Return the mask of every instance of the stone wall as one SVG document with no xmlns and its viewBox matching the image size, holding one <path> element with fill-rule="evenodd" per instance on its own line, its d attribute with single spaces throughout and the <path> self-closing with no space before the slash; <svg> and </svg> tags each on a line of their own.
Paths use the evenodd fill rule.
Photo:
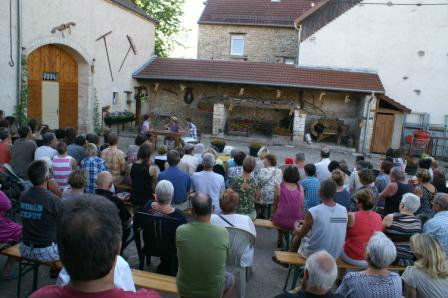
<svg viewBox="0 0 448 298">
<path fill-rule="evenodd" d="M 209 59 L 222 60 L 241 59 L 241 57 L 232 57 L 230 53 L 231 35 L 234 33 L 245 34 L 245 57 L 249 61 L 277 63 L 283 63 L 283 57 L 296 58 L 297 40 L 297 30 L 289 28 L 277 28 L 249 26 L 219 25 L 199 25 L 198 59 Z"/>
</svg>

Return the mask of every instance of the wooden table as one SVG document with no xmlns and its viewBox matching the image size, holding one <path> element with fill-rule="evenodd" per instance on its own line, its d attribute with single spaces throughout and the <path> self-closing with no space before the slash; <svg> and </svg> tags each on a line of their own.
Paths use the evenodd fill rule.
<svg viewBox="0 0 448 298">
<path fill-rule="evenodd" d="M 157 138 L 159 135 L 162 136 L 174 138 L 176 143 L 175 144 L 176 148 L 177 147 L 181 144 L 181 138 L 183 134 L 182 132 L 174 132 L 167 130 L 151 130 L 151 141 L 154 146 L 154 148 L 157 148 Z"/>
</svg>

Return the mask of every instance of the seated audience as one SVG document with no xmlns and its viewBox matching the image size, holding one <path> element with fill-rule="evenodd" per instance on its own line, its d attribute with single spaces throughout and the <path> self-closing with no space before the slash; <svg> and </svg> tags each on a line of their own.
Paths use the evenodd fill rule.
<svg viewBox="0 0 448 298">
<path fill-rule="evenodd" d="M 394 165 L 394 167 L 396 167 L 400 169 L 401 171 L 405 172 L 406 166 L 406 162 L 403 156 L 403 154 L 401 150 L 399 149 L 395 149 L 389 148 L 386 153 L 386 157 L 387 157 L 391 158 Z"/>
<path fill-rule="evenodd" d="M 254 157 L 248 156 L 244 159 L 243 166 L 243 171 L 241 175 L 230 178 L 229 188 L 235 191 L 239 196 L 239 205 L 237 209 L 237 213 L 249 216 L 253 220 L 255 220 L 257 213 L 255 209 L 255 202 L 259 201 L 260 195 L 260 188 L 257 180 L 253 177 L 252 173 L 256 165 L 256 161 Z"/>
<path fill-rule="evenodd" d="M 148 202 L 153 200 L 153 191 L 157 182 L 158 171 L 157 167 L 151 165 L 152 146 L 147 144 L 143 144 L 140 148 L 137 156 L 138 160 L 133 164 L 131 170 L 130 175 L 132 187 L 131 196 L 131 202 L 138 207 L 142 207 L 148 203 Z"/>
<path fill-rule="evenodd" d="M 417 218 L 414 214 L 420 207 L 420 198 L 410 192 L 402 196 L 404 197 L 399 205 L 399 212 L 387 215 L 383 220 L 384 233 L 394 242 L 397 250 L 397 257 L 396 262 L 402 266 L 410 266 L 415 262 L 415 257 L 410 246 L 410 239 L 412 235 L 422 232 L 422 224 L 419 218 Z"/>
<path fill-rule="evenodd" d="M 415 188 L 414 193 L 421 198 L 420 199 L 421 207 L 416 213 L 422 221 L 423 223 L 434 216 L 434 212 L 432 208 L 432 204 L 434 197 L 436 193 L 436 188 L 430 183 L 431 177 L 429 171 L 425 169 L 419 169 L 416 176 L 417 178 L 417 185 Z"/>
<path fill-rule="evenodd" d="M 336 193 L 334 197 L 334 201 L 339 204 L 343 206 L 349 211 L 351 210 L 351 195 L 349 191 L 347 189 L 344 184 L 345 182 L 345 175 L 341 170 L 337 169 L 333 171 L 332 170 L 331 177 L 336 183 L 338 187 Z"/>
<path fill-rule="evenodd" d="M 121 180 L 121 174 L 125 172 L 126 166 L 126 159 L 125 161 L 126 155 L 117 147 L 118 141 L 118 136 L 114 133 L 110 133 L 107 138 L 109 145 L 107 148 L 102 151 L 101 156 L 102 159 L 105 160 L 106 164 L 114 179 L 114 184 L 120 184 Z"/>
<path fill-rule="evenodd" d="M 39 138 L 38 135 L 39 122 L 35 119 L 32 118 L 28 120 L 27 124 L 31 131 L 31 137 L 34 141 L 38 139 Z"/>
<path fill-rule="evenodd" d="M 430 179 L 431 183 L 433 179 L 433 174 L 432 165 L 433 159 L 431 158 L 423 158 L 418 161 L 418 169 L 425 169 L 429 171 L 430 173 L 431 181 Z"/>
<path fill-rule="evenodd" d="M 57 239 L 62 261 L 70 278 L 70 283 L 65 286 L 53 285 L 42 288 L 32 294 L 30 298 L 48 298 L 81 297 L 89 298 L 100 297 L 108 297 L 112 298 L 125 297 L 152 298 L 160 298 L 159 294 L 151 290 L 140 290 L 136 293 L 118 288 L 114 283 L 114 275 L 115 269 L 118 265 L 117 258 L 121 249 L 122 229 L 119 217 L 114 204 L 104 198 L 86 195 L 84 198 L 67 201 L 64 205 L 64 211 L 59 221 Z M 132 277 L 127 276 L 128 280 Z"/>
<path fill-rule="evenodd" d="M 179 165 L 180 169 L 182 170 L 190 176 L 194 174 L 199 164 L 197 159 L 193 154 L 194 146 L 191 144 L 187 143 L 184 148 L 185 152 L 184 156 L 183 156 Z"/>
<path fill-rule="evenodd" d="M 322 182 L 320 190 L 321 204 L 310 209 L 305 215 L 305 221 L 296 223 L 295 228 L 295 235 L 291 246 L 291 250 L 295 250 L 300 242 L 298 253 L 306 258 L 317 251 L 324 249 L 330 253 L 334 258 L 338 258 L 342 254 L 346 233 L 348 216 L 346 208 L 334 202 L 333 198 L 336 192 L 337 186 L 333 180 L 329 179 Z"/>
<path fill-rule="evenodd" d="M 49 262 L 59 260 L 58 248 L 56 238 L 57 219 L 62 210 L 62 204 L 59 198 L 47 189 L 50 173 L 48 166 L 45 161 L 35 161 L 30 164 L 27 174 L 33 186 L 28 190 L 22 193 L 20 199 L 20 211 L 23 228 L 23 233 L 22 242 L 20 245 L 20 252 L 23 257 L 44 262 Z"/>
<path fill-rule="evenodd" d="M 448 193 L 448 191 L 446 183 L 446 178 L 444 174 L 439 170 L 439 166 L 438 163 L 434 160 L 433 162 L 432 160 L 433 179 L 432 183 L 435 187 L 437 192 L 442 193 Z"/>
<path fill-rule="evenodd" d="M 95 193 L 96 179 L 99 173 L 103 172 L 108 170 L 105 161 L 97 156 L 98 149 L 96 145 L 92 143 L 88 143 L 85 149 L 87 157 L 82 160 L 80 165 L 80 169 L 84 171 L 86 176 L 86 180 L 85 193 Z"/>
<path fill-rule="evenodd" d="M 405 288 L 405 295 L 407 298 L 426 297 L 448 297 L 448 260 L 443 249 L 438 241 L 429 234 L 416 234 L 411 237 L 411 247 L 417 259 L 412 267 L 407 267 L 402 276 Z"/>
<path fill-rule="evenodd" d="M 202 163 L 202 155 L 204 151 L 205 147 L 202 143 L 200 143 L 195 145 L 194 146 L 193 152 L 194 157 L 196 157 L 198 164 L 199 165 L 203 164 Z"/>
<path fill-rule="evenodd" d="M 301 152 L 297 152 L 295 156 L 294 164 L 298 167 L 300 176 L 300 181 L 302 181 L 306 178 L 306 174 L 304 169 L 305 165 L 305 154 Z"/>
<path fill-rule="evenodd" d="M 183 211 L 189 208 L 187 198 L 191 187 L 191 183 L 190 176 L 179 168 L 178 165 L 180 161 L 180 156 L 177 150 L 170 150 L 167 155 L 167 159 L 169 166 L 166 170 L 159 174 L 158 181 L 166 180 L 171 182 L 174 187 L 174 192 L 173 203 L 174 207 L 178 208 Z"/>
<path fill-rule="evenodd" d="M 22 226 L 9 219 L 6 213 L 12 208 L 12 204 L 9 198 L 0 190 L 0 243 L 13 245 L 19 242 L 22 236 Z M 8 257 L 3 270 L 0 276 L 0 280 L 11 280 L 15 278 L 13 271 L 14 265 L 16 260 L 12 257 Z"/>
<path fill-rule="evenodd" d="M 65 135 L 66 137 L 65 130 L 66 129 L 60 128 L 55 130 L 55 134 L 57 141 L 57 142 L 61 142 L 65 140 Z"/>
<path fill-rule="evenodd" d="M 220 199 L 220 205 L 222 212 L 220 215 L 212 214 L 211 219 L 211 223 L 218 226 L 229 227 L 234 227 L 245 231 L 251 234 L 256 238 L 256 230 L 253 221 L 247 215 L 237 214 L 236 211 L 239 205 L 239 197 L 237 193 L 231 189 L 227 189 L 223 194 Z M 254 247 L 250 245 L 244 251 L 241 258 L 241 267 L 253 267 Z"/>
<path fill-rule="evenodd" d="M 381 163 L 381 169 L 380 173 L 376 179 L 375 184 L 379 193 L 383 192 L 386 187 L 390 184 L 390 178 L 389 176 L 391 171 L 393 167 L 393 163 L 387 160 L 383 160 Z"/>
<path fill-rule="evenodd" d="M 87 178 L 86 177 L 85 171 L 81 170 L 75 170 L 69 175 L 68 180 L 69 187 L 68 187 L 63 191 L 62 198 L 61 196 L 62 201 L 79 198 L 84 194 L 84 190 L 86 185 Z"/>
<path fill-rule="evenodd" d="M 98 148 L 99 144 L 99 136 L 96 134 L 87 134 L 86 137 L 86 143 L 90 143 L 95 144 Z"/>
<path fill-rule="evenodd" d="M 329 157 L 330 157 L 330 148 L 326 147 L 323 147 L 321 151 L 321 159 L 319 162 L 315 164 L 316 168 L 316 178 L 321 182 L 331 177 L 331 174 L 328 168 L 329 165 L 331 161 Z"/>
<path fill-rule="evenodd" d="M 304 189 L 304 208 L 306 212 L 311 208 L 316 206 L 320 204 L 320 197 L 319 193 L 320 187 L 320 181 L 315 177 L 316 169 L 315 164 L 307 164 L 304 169 L 307 177 L 300 182 Z"/>
<path fill-rule="evenodd" d="M 75 142 L 67 146 L 67 151 L 68 155 L 72 156 L 77 162 L 79 164 L 86 156 L 85 149 L 84 147 L 86 143 L 86 139 L 84 135 L 80 135 L 75 138 Z"/>
<path fill-rule="evenodd" d="M 338 274 L 337 266 L 334 258 L 325 251 L 321 250 L 316 252 L 308 257 L 305 264 L 304 272 L 301 287 L 294 289 L 293 291 L 284 293 L 275 297 L 276 298 L 314 298 L 318 297 L 325 298 L 338 298 L 343 297 L 338 294 L 334 294 L 331 292 Z"/>
<path fill-rule="evenodd" d="M 191 200 L 193 211 L 194 221 L 183 225 L 178 228 L 176 234 L 176 242 L 179 267 L 177 278 L 177 282 L 178 292 L 181 297 L 198 298 L 217 298 L 229 295 L 234 286 L 234 278 L 232 274 L 226 272 L 226 259 L 229 246 L 229 235 L 225 228 L 210 224 L 211 217 L 213 210 L 212 200 L 208 194 L 198 192 L 192 196 Z M 204 157 L 204 167 L 207 163 L 207 168 L 211 168 L 208 160 L 208 153 Z"/>
<path fill-rule="evenodd" d="M 12 146 L 11 151 L 11 157 L 10 164 L 15 174 L 24 180 L 28 180 L 27 174 L 29 165 L 34 161 L 34 157 L 37 146 L 35 142 L 32 138 L 31 129 L 27 126 L 23 126 L 19 128 L 19 134 L 20 138 L 15 141 Z"/>
<path fill-rule="evenodd" d="M 64 141 L 67 145 L 67 146 L 75 143 L 76 138 L 77 134 L 77 130 L 74 128 L 66 128 L 65 131 L 65 141 Z"/>
<path fill-rule="evenodd" d="M 379 202 L 379 194 L 377 189 L 375 185 L 375 177 L 374 172 L 370 169 L 364 169 L 358 172 L 359 180 L 362 186 L 360 187 L 358 191 L 361 190 L 365 189 L 369 190 L 372 194 L 374 201 L 374 209 L 375 211 L 377 207 Z"/>
<path fill-rule="evenodd" d="M 135 139 L 134 144 L 129 145 L 128 147 L 127 156 L 127 164 L 129 165 L 134 163 L 138 159 L 137 157 L 140 146 L 144 144 L 148 140 L 146 136 L 147 135 L 139 134 L 138 134 Z"/>
<path fill-rule="evenodd" d="M 264 160 L 266 155 L 271 153 L 267 147 L 261 147 L 257 153 L 256 163 L 256 167 L 254 171 L 254 176 L 257 177 L 258 177 L 259 172 L 265 167 Z"/>
<path fill-rule="evenodd" d="M 111 132 L 110 130 L 106 128 L 103 133 L 103 143 L 99 148 L 100 154 L 101 156 L 101 152 L 105 150 L 105 149 L 109 147 L 108 138 L 108 137 Z"/>
<path fill-rule="evenodd" d="M 230 168 L 228 172 L 228 178 L 239 176 L 242 174 L 243 170 L 243 164 L 245 157 L 246 159 L 246 154 L 242 151 L 237 151 L 237 152 L 234 156 L 234 163 L 235 163 L 234 167 Z"/>
<path fill-rule="evenodd" d="M 366 161 L 365 161 L 363 156 L 358 156 L 356 160 L 356 165 L 349 178 L 349 182 L 348 183 L 350 192 L 353 194 L 357 192 L 362 186 L 362 185 L 359 179 L 359 172 L 364 169 L 368 169 L 369 165 L 370 164 Z"/>
<path fill-rule="evenodd" d="M 367 267 L 368 264 L 365 257 L 365 247 L 371 237 L 375 232 L 382 231 L 383 229 L 381 216 L 373 211 L 372 210 L 374 206 L 374 200 L 372 194 L 368 189 L 358 191 L 355 195 L 356 205 L 358 211 L 348 213 L 347 235 L 344 246 L 344 249 L 340 258 L 345 262 L 358 267 Z"/>
<path fill-rule="evenodd" d="M 269 153 L 264 155 L 263 163 L 265 167 L 261 169 L 256 177 L 257 177 L 259 184 L 261 188 L 261 194 L 260 203 L 262 207 L 261 214 L 268 219 L 270 214 L 266 214 L 265 210 L 269 210 L 269 208 L 273 203 L 276 190 L 278 186 L 282 181 L 283 172 L 277 167 L 277 160 L 274 155 Z"/>
<path fill-rule="evenodd" d="M 411 186 L 405 183 L 405 173 L 398 168 L 392 168 L 390 175 L 390 179 L 391 183 L 387 186 L 379 196 L 379 200 L 385 200 L 384 207 L 384 215 L 386 215 L 398 212 L 400 203 L 404 194 L 412 192 Z"/>
<path fill-rule="evenodd" d="M 336 170 L 340 170 L 340 163 L 337 161 L 331 161 L 328 166 L 328 169 L 330 173 L 331 173 Z"/>
<path fill-rule="evenodd" d="M 432 207 L 435 213 L 434 217 L 426 222 L 423 227 L 423 232 L 430 235 L 439 241 L 448 257 L 448 198 L 448 194 L 443 193 L 439 193 L 435 195 L 432 203 Z"/>
<path fill-rule="evenodd" d="M 221 195 L 225 189 L 224 177 L 212 171 L 215 164 L 215 158 L 211 153 L 206 153 L 203 157 L 202 163 L 203 167 L 203 171 L 194 173 L 191 178 L 192 186 L 192 190 L 196 192 L 201 192 L 207 194 L 211 198 L 214 209 L 214 214 L 220 214 L 221 212 L 219 205 L 219 199 Z"/>
<path fill-rule="evenodd" d="M 157 167 L 158 166 L 160 172 L 163 172 L 167 166 L 167 157 L 168 147 L 165 145 L 161 145 L 158 150 L 158 154 L 154 157 L 154 163 Z"/>
<path fill-rule="evenodd" d="M 0 128 L 0 164 L 6 164 L 10 163 L 11 159 L 11 146 L 12 142 L 10 134 L 8 128 L 2 128 L 4 127 Z"/>
<path fill-rule="evenodd" d="M 55 155 L 52 161 L 52 170 L 53 176 L 55 180 L 61 189 L 63 189 L 68 186 L 67 180 L 72 171 L 77 169 L 77 163 L 75 159 L 67 154 L 67 145 L 63 142 L 59 142 L 56 146 L 57 155 Z"/>
<path fill-rule="evenodd" d="M 370 239 L 366 247 L 366 251 L 368 267 L 365 271 L 357 272 L 350 272 L 345 275 L 341 284 L 336 292 L 344 297 L 369 298 L 402 298 L 402 284 L 399 274 L 390 271 L 386 268 L 395 261 L 397 253 L 394 244 L 381 232 L 376 232 Z"/>
<path fill-rule="evenodd" d="M 56 141 L 56 137 L 54 133 L 48 132 L 43 135 L 42 142 L 42 146 L 38 147 L 35 152 L 35 156 L 34 159 L 37 160 L 43 160 L 47 162 L 49 167 L 53 166 L 52 165 L 52 159 L 56 156 L 58 152 L 53 148 L 55 148 L 57 143 Z"/>
</svg>

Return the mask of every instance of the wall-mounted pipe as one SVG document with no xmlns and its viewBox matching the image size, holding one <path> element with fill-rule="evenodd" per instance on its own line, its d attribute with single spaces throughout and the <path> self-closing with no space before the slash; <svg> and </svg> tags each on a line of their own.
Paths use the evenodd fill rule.
<svg viewBox="0 0 448 298">
<path fill-rule="evenodd" d="M 20 103 L 21 92 L 22 86 L 22 52 L 22 6 L 21 8 L 22 3 L 21 0 L 17 0 L 17 9 L 16 7 L 17 13 L 17 61 L 16 65 L 17 81 L 17 87 L 16 85 L 17 91 L 16 89 L 17 99 L 16 97 L 17 107 Z"/>
<path fill-rule="evenodd" d="M 371 104 L 374 98 L 375 98 L 375 94 L 376 93 L 372 92 L 370 100 L 368 102 L 367 109 L 365 117 L 366 121 L 364 129 L 363 144 L 362 148 L 362 152 L 364 155 L 367 139 L 367 131 L 370 118 L 370 110 Z"/>
<path fill-rule="evenodd" d="M 299 63 L 300 47 L 301 41 L 302 29 L 302 25 L 300 24 L 294 23 L 295 28 L 298 32 L 298 39 L 297 43 L 296 56 L 295 63 L 297 68 L 299 67 Z"/>
</svg>

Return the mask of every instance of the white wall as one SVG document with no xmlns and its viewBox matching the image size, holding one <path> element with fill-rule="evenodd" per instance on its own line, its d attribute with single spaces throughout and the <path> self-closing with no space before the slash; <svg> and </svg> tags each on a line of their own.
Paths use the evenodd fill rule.
<svg viewBox="0 0 448 298">
<path fill-rule="evenodd" d="M 154 35 L 155 25 L 151 22 L 106 0 L 38 0 L 23 0 L 23 45 L 27 54 L 43 44 L 54 43 L 61 43 L 73 48 L 84 58 L 89 65 L 94 65 L 95 71 L 86 83 L 90 83 L 91 87 L 96 88 L 98 98 L 100 106 L 111 105 L 113 110 L 123 110 L 127 107 L 124 91 L 134 91 L 134 87 L 137 83 L 132 77 L 132 73 L 150 59 L 154 51 Z M 0 63 L 2 71 L 0 75 L 0 96 L 1 106 L 6 106 L 9 113 L 15 104 L 15 78 L 9 68 L 5 71 L 7 64 L 5 50 L 9 36 L 6 28 L 9 23 L 9 12 L 2 7 L 0 11 Z M 94 41 L 100 36 L 109 31 L 112 31 L 107 40 L 114 78 L 114 82 L 111 80 L 103 41 Z M 139 54 L 136 56 L 131 52 L 121 71 L 118 70 L 129 47 L 126 35 L 130 35 L 133 39 Z M 75 22 L 76 26 L 72 28 L 72 33 L 65 32 L 65 39 L 60 32 L 51 34 L 52 28 L 67 22 Z M 116 106 L 112 105 L 112 95 L 113 90 L 119 92 L 119 102 Z M 89 110 L 93 109 L 93 92 L 89 92 Z M 13 15 L 14 22 L 17 17 Z"/>
<path fill-rule="evenodd" d="M 442 124 L 444 115 L 448 113 L 448 6 L 410 6 L 364 5 L 360 4 L 353 8 L 326 26 L 301 44 L 300 65 L 312 65 L 353 68 L 369 68 L 378 72 L 386 90 L 387 95 L 410 108 L 415 112 L 423 112 L 430 113 L 430 123 L 435 124 Z M 420 0 L 394 0 L 393 3 L 443 3 L 448 1 Z M 364 1 L 386 3 L 390 0 Z M 424 51 L 424 56 L 419 56 L 418 51 Z M 414 90 L 422 90 L 419 96 Z"/>
</svg>

